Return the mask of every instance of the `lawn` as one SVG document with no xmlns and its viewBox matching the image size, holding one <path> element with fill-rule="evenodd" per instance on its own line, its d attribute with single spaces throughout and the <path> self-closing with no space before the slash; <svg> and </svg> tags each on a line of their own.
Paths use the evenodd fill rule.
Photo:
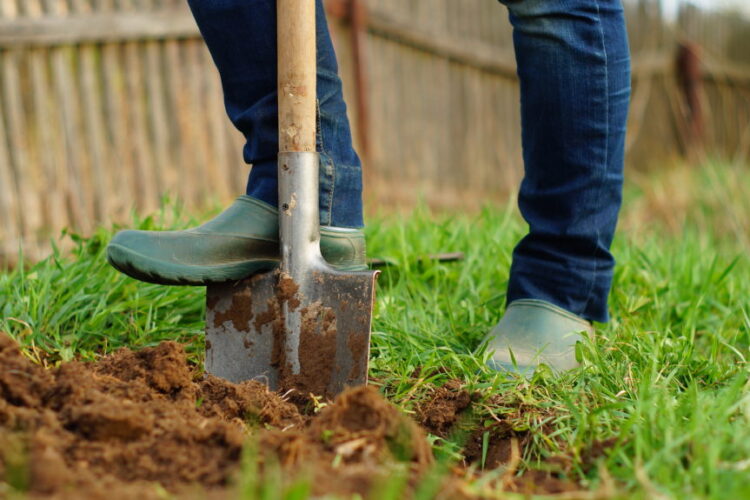
<svg viewBox="0 0 750 500">
<path fill-rule="evenodd" d="M 421 207 L 405 218 L 373 213 L 367 230 L 369 255 L 390 262 L 380 278 L 372 340 L 371 379 L 381 394 L 425 426 L 439 464 L 463 464 L 457 473 L 466 479 L 463 492 L 486 498 L 502 497 L 496 486 L 500 477 L 539 470 L 576 485 L 578 496 L 631 498 L 750 498 L 750 297 L 750 172 L 744 167 L 710 163 L 703 167 L 674 166 L 656 174 L 631 174 L 614 253 L 618 261 L 611 301 L 612 322 L 597 327 L 596 334 L 579 345 L 581 368 L 560 376 L 541 369 L 531 381 L 488 372 L 484 367 L 480 341 L 503 313 L 511 250 L 526 228 L 514 205 L 488 207 L 476 214 L 433 214 Z M 68 233 L 77 243 L 72 255 L 55 254 L 43 261 L 0 273 L 0 330 L 9 333 L 35 362 L 51 367 L 75 359 L 90 361 L 124 346 L 137 349 L 173 339 L 185 344 L 190 361 L 201 365 L 204 289 L 142 284 L 119 274 L 106 264 L 103 250 L 114 229 L 103 228 L 87 238 Z M 449 423 L 428 420 L 426 406 L 444 385 L 444 394 L 471 396 Z M 133 226 L 147 229 L 189 227 L 195 220 L 170 203 L 157 214 L 135 220 Z M 463 262 L 436 263 L 423 256 L 443 252 L 465 252 Z"/>
</svg>

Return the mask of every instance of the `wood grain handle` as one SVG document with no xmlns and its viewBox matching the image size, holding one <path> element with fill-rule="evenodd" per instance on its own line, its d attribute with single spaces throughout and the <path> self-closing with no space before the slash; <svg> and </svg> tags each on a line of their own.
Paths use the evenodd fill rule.
<svg viewBox="0 0 750 500">
<path fill-rule="evenodd" d="M 316 41 L 315 0 L 277 0 L 278 85 L 279 127 L 279 152 L 316 152 Z"/>
</svg>

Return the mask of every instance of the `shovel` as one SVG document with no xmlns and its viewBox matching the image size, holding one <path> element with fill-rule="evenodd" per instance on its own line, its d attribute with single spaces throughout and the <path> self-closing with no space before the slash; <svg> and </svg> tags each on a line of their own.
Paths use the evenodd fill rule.
<svg viewBox="0 0 750 500">
<path fill-rule="evenodd" d="M 367 379 L 371 322 L 377 272 L 342 272 L 331 268 L 321 256 L 319 225 L 319 157 L 316 151 L 316 49 L 315 0 L 277 0 L 278 32 L 278 89 L 280 149 L 278 163 L 281 264 L 278 269 L 237 282 L 209 286 L 207 292 L 206 372 L 236 382 L 254 379 L 264 381 L 273 390 L 291 390 L 331 398 L 349 386 L 365 384 Z"/>
</svg>

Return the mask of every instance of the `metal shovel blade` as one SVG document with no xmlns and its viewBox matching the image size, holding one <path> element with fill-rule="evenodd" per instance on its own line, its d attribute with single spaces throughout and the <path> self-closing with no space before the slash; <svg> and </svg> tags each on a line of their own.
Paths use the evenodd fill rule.
<svg viewBox="0 0 750 500">
<path fill-rule="evenodd" d="M 378 273 L 373 271 L 347 272 L 336 270 L 327 264 L 320 253 L 318 216 L 318 155 L 314 153 L 280 153 L 280 223 L 281 265 L 278 270 L 258 275 L 240 282 L 209 286 L 207 294 L 206 371 L 234 382 L 253 379 L 264 381 L 274 390 L 295 389 L 303 393 L 333 397 L 347 387 L 366 384 L 375 282 Z"/>
<path fill-rule="evenodd" d="M 310 393 L 332 397 L 346 388 L 366 383 L 368 366 L 372 309 L 376 272 L 343 273 L 320 267 L 311 272 L 309 284 L 296 283 L 293 278 L 279 270 L 258 275 L 240 282 L 209 286 L 207 295 L 206 371 L 234 382 L 255 379 L 267 383 L 272 390 L 297 390 L 306 395 Z"/>
</svg>

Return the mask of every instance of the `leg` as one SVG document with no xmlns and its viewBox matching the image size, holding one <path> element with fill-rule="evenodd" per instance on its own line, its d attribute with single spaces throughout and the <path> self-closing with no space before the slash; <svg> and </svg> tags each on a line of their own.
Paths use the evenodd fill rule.
<svg viewBox="0 0 750 500">
<path fill-rule="evenodd" d="M 625 129 L 630 90 L 629 53 L 621 0 L 502 0 L 510 10 L 520 82 L 525 175 L 519 196 L 519 207 L 530 228 L 529 233 L 514 250 L 508 293 L 509 313 L 507 323 L 518 323 L 518 311 L 540 305 L 546 311 L 556 311 L 590 321 L 608 321 L 607 302 L 615 262 L 609 250 L 614 235 L 621 199 Z M 573 356 L 574 340 L 570 339 L 557 346 Z M 510 336 L 501 323 L 494 336 Z M 537 344 L 536 349 L 555 343 L 548 340 Z M 586 324 L 582 321 L 575 328 L 587 330 Z"/>
<path fill-rule="evenodd" d="M 276 157 L 278 150 L 276 19 L 276 4 L 271 0 L 187 0 L 221 76 L 227 113 L 234 124 L 245 136 L 244 160 L 253 165 L 247 187 L 247 194 L 273 206 L 277 205 Z M 362 186 L 360 161 L 352 146 L 352 139 L 338 72 L 338 67 L 321 0 L 317 0 L 318 94 L 320 107 L 318 148 L 321 153 L 320 211 L 322 224 L 343 227 L 359 227 L 363 225 L 361 196 Z"/>
<path fill-rule="evenodd" d="M 216 218 L 198 227 L 185 231 L 120 231 L 108 245 L 108 260 L 115 268 L 137 279 L 162 284 L 204 285 L 241 279 L 276 266 L 279 260 L 277 200 L 278 196 L 277 177 L 278 127 L 276 45 L 276 3 L 272 0 L 188 0 L 220 73 L 228 116 L 246 138 L 244 156 L 246 161 L 253 164 L 246 194 Z M 317 0 L 318 85 L 319 119 L 318 148 L 321 152 L 320 189 L 321 251 L 329 264 L 343 270 L 366 269 L 364 234 L 358 228 L 362 226 L 361 173 L 360 161 L 353 149 L 336 61 L 321 2 Z"/>
</svg>

